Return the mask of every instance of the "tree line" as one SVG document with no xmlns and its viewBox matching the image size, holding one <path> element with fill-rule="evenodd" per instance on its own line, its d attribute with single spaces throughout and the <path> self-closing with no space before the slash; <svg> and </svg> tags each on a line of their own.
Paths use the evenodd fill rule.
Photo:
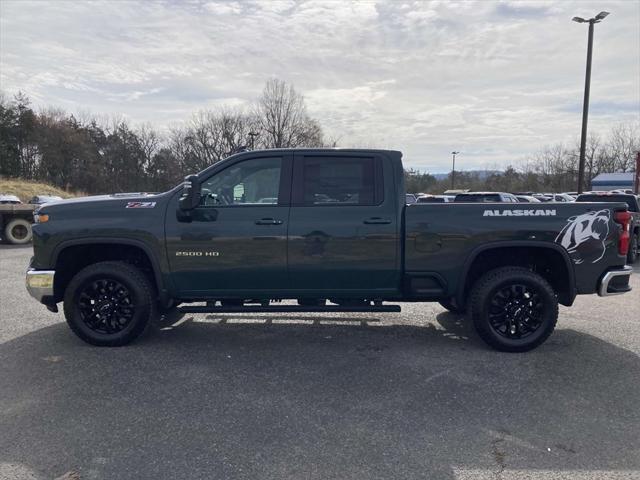
<svg viewBox="0 0 640 480">
<path fill-rule="evenodd" d="M 476 172 L 455 171 L 455 188 L 479 191 L 526 192 L 557 192 L 576 191 L 578 178 L 579 142 L 572 145 L 567 145 L 560 143 L 542 148 L 518 163 L 514 163 L 502 169 L 488 172 Z M 635 171 L 635 161 L 640 148 L 640 122 L 615 124 L 605 137 L 593 132 L 587 139 L 585 159 L 585 182 L 582 190 L 590 190 L 591 180 L 600 173 L 623 172 Z M 446 178 L 438 180 L 433 175 L 415 170 L 406 170 L 405 177 L 407 191 L 415 193 L 421 192 L 439 194 L 451 187 L 451 173 Z"/>
<path fill-rule="evenodd" d="M 303 96 L 293 86 L 281 80 L 272 79 L 267 81 L 260 96 L 247 108 L 222 108 L 200 111 L 184 124 L 160 133 L 147 125 L 133 126 L 123 118 L 103 122 L 89 116 L 78 118 L 59 109 L 51 108 L 35 112 L 27 95 L 20 93 L 9 99 L 0 94 L 0 176 L 42 181 L 69 191 L 80 191 L 92 194 L 129 191 L 162 191 L 177 185 L 186 174 L 199 171 L 236 152 L 246 149 L 255 149 L 336 146 L 336 142 L 327 139 L 319 122 L 308 114 Z M 579 146 L 558 144 L 543 148 L 524 160 L 486 175 L 473 172 L 455 171 L 456 188 L 502 191 L 570 191 L 576 189 Z M 601 172 L 624 172 L 633 171 L 636 153 L 640 148 L 640 123 L 616 124 L 606 136 L 591 134 L 587 143 L 585 189 L 589 188 L 591 179 Z M 440 180 L 428 173 L 410 169 L 404 172 L 408 192 L 441 193 L 451 187 L 451 176 Z"/>
<path fill-rule="evenodd" d="M 163 191 L 176 185 L 186 174 L 199 171 L 242 149 L 313 147 L 328 146 L 319 123 L 308 114 L 303 96 L 291 85 L 275 78 L 266 82 L 261 95 L 250 108 L 223 108 L 198 112 L 187 123 L 162 134 L 147 125 L 133 127 L 124 119 L 114 119 L 105 123 L 90 117 L 79 119 L 58 109 L 46 109 L 35 113 L 28 97 L 21 92 L 11 99 L 0 96 L 0 176 L 42 181 L 66 190 L 99 193 L 131 191 Z"/>
</svg>

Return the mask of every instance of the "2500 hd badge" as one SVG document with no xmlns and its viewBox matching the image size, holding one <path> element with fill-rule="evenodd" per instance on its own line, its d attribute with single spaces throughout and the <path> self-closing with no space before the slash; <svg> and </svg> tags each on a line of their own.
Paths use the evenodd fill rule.
<svg viewBox="0 0 640 480">
<path fill-rule="evenodd" d="M 217 251 L 177 251 L 176 250 L 175 255 L 181 257 L 217 257 L 221 254 Z"/>
</svg>

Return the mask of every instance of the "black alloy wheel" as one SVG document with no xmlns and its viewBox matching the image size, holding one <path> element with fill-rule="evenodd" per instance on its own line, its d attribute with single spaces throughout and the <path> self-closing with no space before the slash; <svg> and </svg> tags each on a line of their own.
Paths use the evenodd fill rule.
<svg viewBox="0 0 640 480">
<path fill-rule="evenodd" d="M 126 328 L 134 318 L 135 308 L 132 295 L 128 288 L 114 278 L 99 278 L 84 285 L 76 299 L 76 306 L 85 325 L 93 331 L 104 334 L 112 334 L 120 332 Z"/>
<path fill-rule="evenodd" d="M 545 278 L 527 268 L 514 266 L 497 268 L 488 272 L 475 282 L 471 293 L 469 313 L 478 334 L 488 345 L 500 351 L 523 352 L 535 348 L 544 342 L 554 330 L 558 316 L 558 301 L 556 293 L 553 288 Z"/>
<path fill-rule="evenodd" d="M 121 261 L 106 261 L 89 265 L 78 272 L 71 280 L 64 293 L 64 311 L 67 322 L 72 331 L 85 342 L 99 346 L 121 346 L 130 343 L 142 334 L 152 319 L 154 319 L 158 308 L 156 291 L 148 275 L 135 266 Z"/>
<path fill-rule="evenodd" d="M 491 300 L 489 311 L 489 322 L 493 330 L 499 335 L 509 339 L 523 339 L 534 333 L 542 324 L 543 303 L 539 292 L 534 288 L 528 285 L 515 283 L 496 290 Z"/>
</svg>

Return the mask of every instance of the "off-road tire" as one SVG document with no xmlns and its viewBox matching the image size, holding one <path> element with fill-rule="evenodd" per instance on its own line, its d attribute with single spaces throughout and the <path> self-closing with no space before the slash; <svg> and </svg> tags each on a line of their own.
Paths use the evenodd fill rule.
<svg viewBox="0 0 640 480">
<path fill-rule="evenodd" d="M 496 350 L 510 352 L 523 352 L 531 350 L 542 344 L 551 334 L 556 326 L 558 315 L 558 303 L 556 295 L 550 284 L 541 276 L 525 268 L 519 267 L 503 267 L 488 272 L 477 281 L 472 288 L 469 312 L 471 319 L 478 334 L 487 344 Z M 490 318 L 490 311 L 494 316 L 496 311 L 500 312 L 501 307 L 493 306 L 494 310 L 490 310 L 494 298 L 506 288 L 523 285 L 539 296 L 540 307 L 539 326 L 524 338 L 508 338 L 492 325 Z M 506 318 L 514 319 L 515 315 L 504 314 Z M 514 320 L 509 320 L 509 324 L 517 322 Z"/>
<path fill-rule="evenodd" d="M 629 249 L 627 256 L 627 264 L 631 264 L 635 263 L 638 257 L 638 249 L 639 251 L 638 240 L 639 242 L 638 233 L 634 232 L 631 236 L 630 240 Z"/>
<path fill-rule="evenodd" d="M 150 281 L 142 271 L 133 265 L 117 261 L 107 261 L 90 265 L 78 272 L 72 279 L 66 289 L 64 296 L 64 312 L 68 325 L 75 334 L 87 343 L 98 346 L 122 346 L 130 343 L 143 334 L 152 319 L 156 317 L 157 302 L 155 298 L 155 291 Z M 114 333 L 102 333 L 91 328 L 83 318 L 79 302 L 79 297 L 90 285 L 106 281 L 114 281 L 125 287 L 131 297 L 133 312 L 131 319 L 123 329 Z"/>
<path fill-rule="evenodd" d="M 32 240 L 32 229 L 31 224 L 27 219 L 21 218 L 14 218 L 7 223 L 4 230 L 4 237 L 9 243 L 18 245 L 27 244 Z"/>
</svg>

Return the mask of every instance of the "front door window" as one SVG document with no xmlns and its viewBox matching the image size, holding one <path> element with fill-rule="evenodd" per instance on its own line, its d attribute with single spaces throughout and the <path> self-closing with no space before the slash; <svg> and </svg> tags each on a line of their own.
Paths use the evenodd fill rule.
<svg viewBox="0 0 640 480">
<path fill-rule="evenodd" d="M 244 206 L 269 205 L 277 205 L 280 186 L 281 164 L 281 158 L 274 157 L 249 160 L 235 164 L 210 178 L 202 184 L 200 205 L 207 207 Z"/>
</svg>

